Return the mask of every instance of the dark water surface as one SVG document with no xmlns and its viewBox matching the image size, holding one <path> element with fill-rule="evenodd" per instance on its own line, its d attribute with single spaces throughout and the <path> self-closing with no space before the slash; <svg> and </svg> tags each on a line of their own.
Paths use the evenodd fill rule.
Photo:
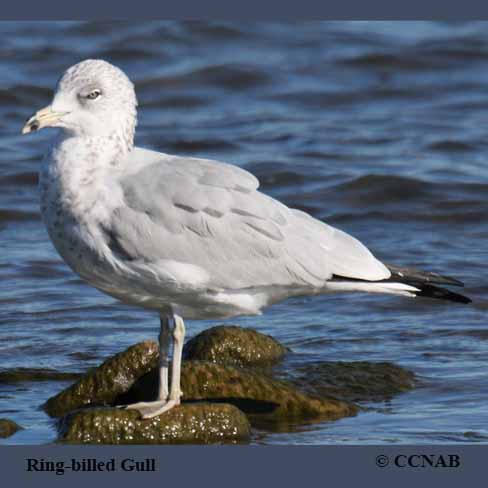
<svg viewBox="0 0 488 488">
<path fill-rule="evenodd" d="M 140 104 L 137 144 L 163 151 L 213 158 L 238 164 L 259 176 L 263 191 L 357 236 L 386 262 L 416 266 L 449 274 L 466 282 L 465 292 L 476 300 L 472 306 L 405 298 L 349 294 L 291 300 L 269 309 L 264 315 L 233 321 L 271 334 L 292 348 L 302 363 L 329 360 L 393 361 L 418 373 L 421 386 L 386 403 L 370 404 L 371 410 L 337 422 L 303 426 L 290 433 L 255 433 L 254 442 L 270 444 L 488 442 L 488 288 L 487 265 L 488 213 L 488 23 L 371 23 L 221 24 L 160 22 L 131 24 L 39 23 L 0 23 L 0 367 L 0 371 L 37 367 L 54 371 L 48 381 L 0 382 L 0 416 L 14 419 L 26 428 L 4 443 L 46 443 L 56 438 L 53 423 L 37 406 L 70 382 L 69 377 L 54 382 L 54 372 L 79 373 L 139 340 L 157 337 L 159 321 L 154 314 L 125 306 L 82 283 L 61 260 L 51 245 L 38 213 L 37 174 L 40 159 L 55 131 L 49 129 L 28 137 L 20 137 L 21 126 L 34 111 L 48 104 L 56 79 L 69 66 L 87 57 L 100 57 L 119 65 L 135 82 Z M 188 322 L 189 336 L 213 324 L 206 322 Z"/>
</svg>

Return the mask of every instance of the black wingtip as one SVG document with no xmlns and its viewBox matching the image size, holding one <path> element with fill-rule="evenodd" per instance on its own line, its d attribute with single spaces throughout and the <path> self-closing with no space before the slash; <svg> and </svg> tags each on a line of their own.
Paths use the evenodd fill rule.
<svg viewBox="0 0 488 488">
<path fill-rule="evenodd" d="M 397 283 L 406 284 L 419 290 L 414 292 L 415 296 L 422 297 L 445 300 L 464 304 L 468 304 L 472 302 L 470 298 L 437 285 L 439 284 L 453 286 L 465 286 L 462 282 L 450 277 L 448 277 L 429 272 L 425 272 L 414 268 L 410 268 L 391 265 L 386 265 L 392 275 L 387 279 L 376 281 L 376 283 Z M 332 275 L 332 281 L 359 281 L 364 282 L 369 280 L 356 279 L 345 277 L 338 275 Z"/>
<path fill-rule="evenodd" d="M 420 291 L 415 293 L 416 296 L 429 298 L 446 300 L 450 301 L 464 304 L 468 304 L 473 301 L 469 298 L 460 294 L 452 292 L 450 290 L 440 287 L 428 284 L 422 284 L 420 287 Z"/>
<path fill-rule="evenodd" d="M 413 268 L 397 266 L 388 264 L 387 267 L 392 274 L 390 281 L 430 283 L 453 286 L 464 287 L 464 283 L 454 278 L 442 275 L 436 273 L 423 271 Z"/>
</svg>

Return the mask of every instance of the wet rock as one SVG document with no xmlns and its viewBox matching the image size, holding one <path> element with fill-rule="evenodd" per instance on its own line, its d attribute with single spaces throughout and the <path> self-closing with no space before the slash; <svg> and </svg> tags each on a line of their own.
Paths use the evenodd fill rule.
<svg viewBox="0 0 488 488">
<path fill-rule="evenodd" d="M 40 368 L 16 368 L 14 369 L 10 369 L 0 370 L 0 383 L 36 382 L 43 381 L 64 381 L 77 379 L 83 376 L 79 373 L 60 372 L 52 369 Z"/>
<path fill-rule="evenodd" d="M 184 443 L 199 444 L 222 443 L 241 443 L 249 440 L 250 434 L 250 427 L 246 416 L 234 406 L 227 404 L 194 403 L 196 404 L 183 404 L 159 416 L 145 420 L 141 420 L 137 411 L 111 408 L 102 408 L 86 409 L 74 412 L 65 417 L 61 423 L 59 441 L 71 443 L 110 444 L 173 444 Z"/>
<path fill-rule="evenodd" d="M 272 379 L 262 372 L 204 361 L 183 361 L 181 382 L 183 393 L 182 401 L 208 401 L 233 404 L 248 414 L 265 414 L 271 418 L 313 419 L 336 419 L 356 413 L 357 407 L 347 402 L 331 398 L 313 396 L 299 391 L 294 385 Z M 155 342 L 147 341 L 131 347 L 107 360 L 99 367 L 89 372 L 78 381 L 46 402 L 45 409 L 50 415 L 58 417 L 70 412 L 87 406 L 108 405 L 112 406 L 152 400 L 156 398 L 158 385 L 157 361 L 158 357 L 158 347 Z"/>
<path fill-rule="evenodd" d="M 251 414 L 265 414 L 270 418 L 291 418 L 298 419 L 319 418 L 325 420 L 331 420 L 353 415 L 357 412 L 357 407 L 350 403 L 330 398 L 311 396 L 301 392 L 294 386 L 283 381 L 277 381 L 260 372 L 204 361 L 192 361 L 186 360 L 182 366 L 181 386 L 183 393 L 182 401 L 206 400 L 206 401 L 231 403 L 246 413 Z M 136 382 L 128 393 L 120 397 L 116 400 L 123 403 L 134 403 L 138 401 L 147 401 L 156 398 L 158 379 L 157 371 L 154 370 Z"/>
<path fill-rule="evenodd" d="M 324 395 L 348 401 L 381 401 L 389 399 L 399 393 L 407 391 L 413 388 L 415 383 L 415 374 L 397 365 L 387 362 L 372 362 L 358 361 L 356 362 L 325 362 L 310 364 L 299 368 L 292 373 L 291 381 L 298 387 L 312 394 L 320 396 Z"/>
<path fill-rule="evenodd" d="M 20 426 L 15 422 L 11 420 L 2 418 L 1 420 L 0 418 L 0 438 L 6 438 L 11 436 L 14 434 L 18 431 L 22 429 L 22 427 Z"/>
<path fill-rule="evenodd" d="M 204 331 L 188 341 L 184 348 L 184 355 L 185 359 L 210 361 L 216 363 L 227 364 L 239 366 L 264 365 L 272 364 L 282 358 L 290 350 L 270 336 L 260 333 L 253 329 L 245 328 L 229 325 L 224 325 L 211 328 Z"/>
<path fill-rule="evenodd" d="M 111 405 L 117 396 L 127 391 L 137 379 L 156 367 L 158 360 L 158 344 L 153 341 L 144 341 L 130 347 L 126 350 L 106 360 L 103 364 L 87 373 L 72 385 L 47 401 L 43 407 L 48 414 L 53 417 L 60 417 L 71 411 L 85 406 L 96 405 Z"/>
</svg>

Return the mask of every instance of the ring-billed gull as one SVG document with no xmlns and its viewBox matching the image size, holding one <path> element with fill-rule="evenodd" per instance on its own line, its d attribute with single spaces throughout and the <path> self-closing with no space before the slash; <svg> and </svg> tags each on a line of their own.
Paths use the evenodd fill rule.
<svg viewBox="0 0 488 488">
<path fill-rule="evenodd" d="M 134 147 L 137 102 L 133 84 L 120 69 L 102 60 L 86 60 L 69 68 L 58 82 L 52 103 L 29 119 L 22 132 L 32 132 L 47 126 L 63 129 L 43 161 L 40 173 L 41 212 L 54 246 L 69 266 L 91 285 L 127 303 L 154 310 L 160 313 L 160 373 L 158 398 L 154 401 L 129 405 L 147 419 L 160 414 L 181 403 L 180 376 L 182 348 L 185 332 L 184 319 L 223 318 L 260 313 L 264 307 L 292 296 L 319 294 L 337 291 L 355 291 L 440 298 L 465 303 L 471 300 L 437 285 L 463 285 L 456 280 L 431 273 L 386 265 L 375 258 L 367 248 L 353 237 L 298 210 L 290 208 L 258 191 L 258 179 L 239 167 L 211 160 L 174 156 Z M 168 351 L 171 336 L 173 343 L 171 390 L 168 387 Z"/>
</svg>

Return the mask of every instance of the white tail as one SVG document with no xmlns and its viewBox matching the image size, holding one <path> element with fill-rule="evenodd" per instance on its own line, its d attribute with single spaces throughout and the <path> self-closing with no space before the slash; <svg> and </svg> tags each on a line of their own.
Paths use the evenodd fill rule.
<svg viewBox="0 0 488 488">
<path fill-rule="evenodd" d="M 403 283 L 381 282 L 348 281 L 331 281 L 326 284 L 327 290 L 340 292 L 357 291 L 362 292 L 399 295 L 406 296 L 415 297 L 417 293 L 421 291 L 420 289 Z"/>
</svg>

